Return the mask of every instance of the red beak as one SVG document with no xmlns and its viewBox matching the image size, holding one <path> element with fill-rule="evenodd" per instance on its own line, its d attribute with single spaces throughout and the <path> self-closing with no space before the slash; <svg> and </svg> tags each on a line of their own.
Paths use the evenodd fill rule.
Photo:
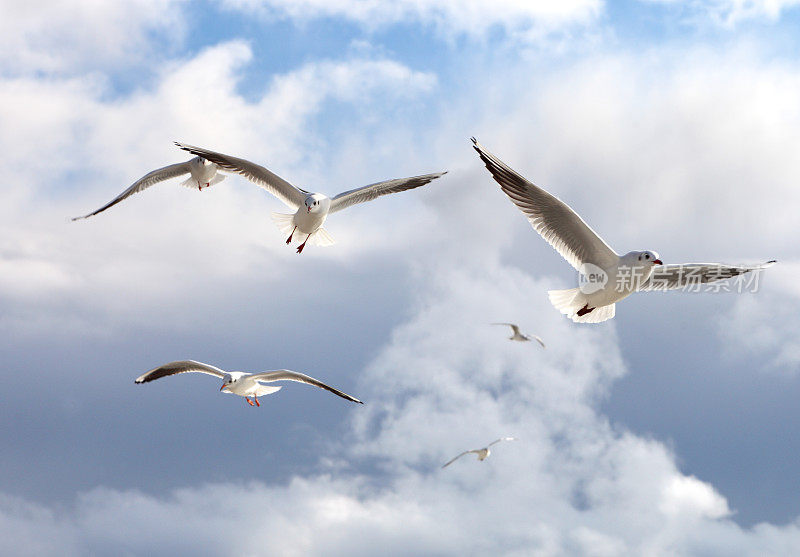
<svg viewBox="0 0 800 557">
<path fill-rule="evenodd" d="M 222 391 L 228 386 L 225 384 L 224 383 L 220 389 L 220 391 Z"/>
<path fill-rule="evenodd" d="M 659 259 L 655 259 L 653 262 L 654 264 L 663 265 L 662 261 Z"/>
<path fill-rule="evenodd" d="M 312 207 L 308 206 L 307 207 L 307 212 L 310 212 L 310 208 Z"/>
</svg>

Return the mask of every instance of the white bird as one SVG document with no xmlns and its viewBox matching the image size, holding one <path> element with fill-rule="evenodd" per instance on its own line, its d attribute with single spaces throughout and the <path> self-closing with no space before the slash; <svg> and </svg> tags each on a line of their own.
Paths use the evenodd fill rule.
<svg viewBox="0 0 800 557">
<path fill-rule="evenodd" d="M 217 165 L 201 157 L 196 157 L 188 161 L 171 165 L 152 171 L 141 178 L 107 204 L 93 212 L 83 216 L 72 218 L 73 221 L 90 217 L 103 211 L 135 194 L 144 190 L 155 184 L 169 179 L 186 175 L 191 175 L 180 185 L 192 188 L 197 187 L 200 192 L 204 186 L 209 187 L 223 180 L 225 176 L 218 173 L 219 169 Z"/>
<path fill-rule="evenodd" d="M 448 466 L 458 459 L 468 454 L 472 453 L 476 454 L 479 461 L 483 461 L 490 456 L 491 452 L 489 448 L 490 447 L 502 441 L 512 441 L 517 439 L 513 437 L 502 437 L 492 442 L 485 447 L 480 449 L 471 450 L 465 451 L 455 457 L 441 467 L 444 468 Z"/>
<path fill-rule="evenodd" d="M 330 198 L 320 193 L 314 193 L 298 188 L 261 166 L 243 159 L 176 142 L 177 147 L 212 161 L 224 170 L 237 173 L 265 189 L 275 196 L 295 212 L 292 214 L 272 213 L 272 218 L 282 231 L 289 234 L 285 244 L 290 244 L 296 232 L 299 236 L 306 235 L 305 239 L 296 250 L 300 254 L 309 240 L 321 246 L 334 244 L 334 240 L 322 226 L 328 215 L 357 204 L 372 200 L 380 196 L 416 188 L 425 185 L 446 173 L 444 172 L 406 178 L 387 180 L 344 192 Z"/>
<path fill-rule="evenodd" d="M 511 323 L 491 323 L 494 325 L 498 325 L 509 326 L 512 330 L 512 336 L 507 338 L 512 341 L 526 342 L 528 341 L 535 340 L 544 348 L 546 347 L 544 342 L 540 337 L 536 335 L 528 334 L 521 333 L 518 325 Z"/>
<path fill-rule="evenodd" d="M 324 389 L 353 402 L 363 404 L 361 401 L 345 393 L 327 385 L 316 379 L 301 373 L 284 369 L 251 374 L 239 371 L 227 372 L 208 364 L 191 360 L 172 362 L 158 367 L 143 374 L 135 380 L 136 384 L 149 382 L 164 377 L 177 374 L 191 372 L 208 374 L 221 378 L 223 382 L 220 391 L 245 397 L 246 402 L 252 406 L 260 406 L 258 396 L 268 395 L 280 390 L 282 386 L 270 386 L 261 384 L 284 380 L 304 383 Z M 253 397 L 252 402 L 249 397 Z"/>
<path fill-rule="evenodd" d="M 775 263 L 773 259 L 761 265 L 734 266 L 712 263 L 695 263 L 664 265 L 655 251 L 633 251 L 621 256 L 608 246 L 580 216 L 565 203 L 527 180 L 485 149 L 476 139 L 472 138 L 473 146 L 502 190 L 525 215 L 535 230 L 563 256 L 580 273 L 580 287 L 572 289 L 548 291 L 550 302 L 561 312 L 576 322 L 598 323 L 613 318 L 615 314 L 615 303 L 637 291 L 677 289 L 726 279 L 749 272 L 763 269 Z"/>
</svg>

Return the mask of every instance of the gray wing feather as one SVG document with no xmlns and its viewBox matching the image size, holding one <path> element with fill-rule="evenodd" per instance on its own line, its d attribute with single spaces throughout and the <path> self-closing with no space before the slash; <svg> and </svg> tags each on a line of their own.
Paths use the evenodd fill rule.
<svg viewBox="0 0 800 557">
<path fill-rule="evenodd" d="M 496 440 L 487 445 L 487 448 L 493 446 L 493 445 L 503 441 L 509 441 L 516 440 L 516 438 L 512 437 L 504 437 Z"/>
<path fill-rule="evenodd" d="M 146 383 L 164 377 L 177 374 L 191 372 L 202 373 L 222 378 L 226 375 L 224 371 L 208 364 L 191 360 L 171 362 L 153 369 L 143 374 L 136 379 L 134 383 Z"/>
<path fill-rule="evenodd" d="M 492 325 L 498 325 L 507 326 L 511 327 L 511 328 L 513 332 L 518 333 L 519 329 L 517 325 L 512 323 L 498 322 L 496 323 L 492 323 Z"/>
<path fill-rule="evenodd" d="M 176 177 L 190 173 L 189 161 L 184 162 L 171 165 L 152 171 L 141 178 L 111 201 L 93 212 L 83 216 L 72 218 L 73 221 L 90 217 L 102 212 L 116 204 L 135 194 L 144 190 L 157 183 Z"/>
<path fill-rule="evenodd" d="M 216 164 L 221 168 L 227 171 L 239 174 L 268 191 L 292 209 L 296 209 L 301 206 L 310 192 L 300 189 L 263 167 L 247 160 L 216 152 L 202 148 L 175 142 L 177 146 L 184 150 L 204 158 Z"/>
<path fill-rule="evenodd" d="M 581 263 L 591 263 L 602 268 L 617 264 L 618 256 L 593 230 L 581 217 L 565 203 L 527 180 L 485 149 L 472 137 L 473 146 L 488 169 L 503 191 L 525 215 L 535 230 L 549 243 L 575 268 L 580 271 Z"/>
<path fill-rule="evenodd" d="M 301 373 L 289 370 L 277 370 L 267 372 L 252 374 L 252 379 L 262 382 L 269 382 L 285 380 L 294 381 L 309 384 L 324 389 L 350 401 L 363 404 L 363 402 L 314 378 Z"/>
<path fill-rule="evenodd" d="M 384 195 L 405 191 L 423 186 L 436 179 L 446 174 L 446 172 L 436 173 L 406 178 L 394 179 L 372 184 L 359 188 L 340 193 L 333 198 L 330 206 L 329 213 L 333 213 L 341 210 L 353 205 L 369 201 Z"/>
<path fill-rule="evenodd" d="M 448 466 L 458 459 L 468 454 L 473 453 L 478 453 L 478 450 L 469 450 L 463 452 L 452 459 L 442 466 L 442 468 L 444 468 Z"/>
<path fill-rule="evenodd" d="M 760 265 L 733 266 L 716 263 L 696 263 L 665 265 L 656 265 L 649 278 L 638 287 L 638 291 L 668 290 L 679 289 L 696 285 L 710 283 L 723 280 L 754 271 L 764 269 L 774 264 L 776 260 L 772 260 Z"/>
</svg>

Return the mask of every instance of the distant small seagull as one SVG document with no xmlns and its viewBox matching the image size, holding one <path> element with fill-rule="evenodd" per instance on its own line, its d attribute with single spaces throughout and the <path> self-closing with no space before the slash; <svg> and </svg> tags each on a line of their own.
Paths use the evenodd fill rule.
<svg viewBox="0 0 800 557">
<path fill-rule="evenodd" d="M 558 310 L 576 322 L 598 323 L 613 318 L 615 314 L 615 303 L 637 291 L 678 289 L 690 286 L 723 280 L 746 273 L 763 269 L 775 263 L 774 259 L 760 265 L 732 266 L 713 263 L 695 263 L 664 265 L 655 251 L 633 251 L 621 256 L 606 244 L 567 204 L 530 182 L 484 148 L 476 139 L 472 138 L 473 146 L 501 189 L 525 215 L 535 230 L 563 256 L 581 275 L 581 287 L 572 289 L 548 291 L 549 299 Z"/>
<path fill-rule="evenodd" d="M 494 325 L 500 325 L 509 326 L 512 330 L 512 336 L 508 340 L 523 342 L 535 340 L 544 348 L 546 347 L 542 339 L 536 335 L 529 334 L 525 334 L 521 333 L 517 324 L 509 323 L 491 323 Z"/>
<path fill-rule="evenodd" d="M 489 457 L 491 453 L 489 447 L 498 443 L 502 441 L 512 441 L 517 439 L 513 437 L 502 437 L 492 442 L 485 447 L 480 449 L 472 450 L 465 451 L 460 454 L 452 459 L 442 466 L 443 469 L 448 466 L 458 459 L 468 454 L 472 453 L 476 454 L 479 461 L 482 461 Z"/>
<path fill-rule="evenodd" d="M 204 186 L 209 187 L 223 180 L 226 176 L 219 174 L 217 165 L 200 157 L 196 157 L 188 161 L 171 165 L 152 171 L 141 178 L 110 202 L 95 211 L 84 216 L 72 218 L 73 221 L 90 217 L 104 211 L 109 208 L 135 194 L 144 190 L 157 183 L 173 178 L 190 174 L 190 177 L 180 184 L 191 188 L 197 187 L 200 192 Z"/>
<path fill-rule="evenodd" d="M 361 401 L 318 380 L 304 374 L 289 370 L 277 370 L 251 374 L 238 371 L 228 372 L 207 364 L 190 360 L 172 362 L 158 367 L 143 374 L 136 379 L 135 383 L 146 383 L 164 377 L 177 374 L 190 372 L 203 373 L 221 378 L 223 382 L 220 391 L 243 396 L 250 406 L 261 406 L 257 397 L 274 393 L 281 389 L 281 386 L 269 386 L 260 384 L 284 380 L 301 382 L 327 390 L 350 401 L 363 404 Z M 253 398 L 252 402 L 249 397 Z"/>
<path fill-rule="evenodd" d="M 261 166 L 246 160 L 204 149 L 176 142 L 177 147 L 212 161 L 224 170 L 237 173 L 265 189 L 275 196 L 296 213 L 290 214 L 272 213 L 272 218 L 282 231 L 289 234 L 285 244 L 290 244 L 295 234 L 306 237 L 296 250 L 300 254 L 309 240 L 320 246 L 332 245 L 335 241 L 322 226 L 329 214 L 337 212 L 350 206 L 372 200 L 380 196 L 416 188 L 425 185 L 447 172 L 384 181 L 341 193 L 331 199 L 320 193 L 314 193 L 298 188 Z"/>
</svg>

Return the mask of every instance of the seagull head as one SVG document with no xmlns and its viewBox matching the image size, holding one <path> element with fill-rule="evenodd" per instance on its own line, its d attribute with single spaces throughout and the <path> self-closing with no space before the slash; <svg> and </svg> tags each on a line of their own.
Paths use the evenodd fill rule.
<svg viewBox="0 0 800 557">
<path fill-rule="evenodd" d="M 234 381 L 234 379 L 231 374 L 225 374 L 224 378 L 223 379 L 223 383 L 220 389 L 220 391 L 224 391 L 229 388 L 229 387 Z"/>
<path fill-rule="evenodd" d="M 642 265 L 663 265 L 662 261 L 661 261 L 657 252 L 645 250 L 646 251 L 636 252 L 638 262 Z"/>
<path fill-rule="evenodd" d="M 310 194 L 305 200 L 304 203 L 306 207 L 308 213 L 315 213 L 320 212 L 324 209 L 326 205 L 324 202 L 327 198 L 320 194 Z"/>
</svg>

